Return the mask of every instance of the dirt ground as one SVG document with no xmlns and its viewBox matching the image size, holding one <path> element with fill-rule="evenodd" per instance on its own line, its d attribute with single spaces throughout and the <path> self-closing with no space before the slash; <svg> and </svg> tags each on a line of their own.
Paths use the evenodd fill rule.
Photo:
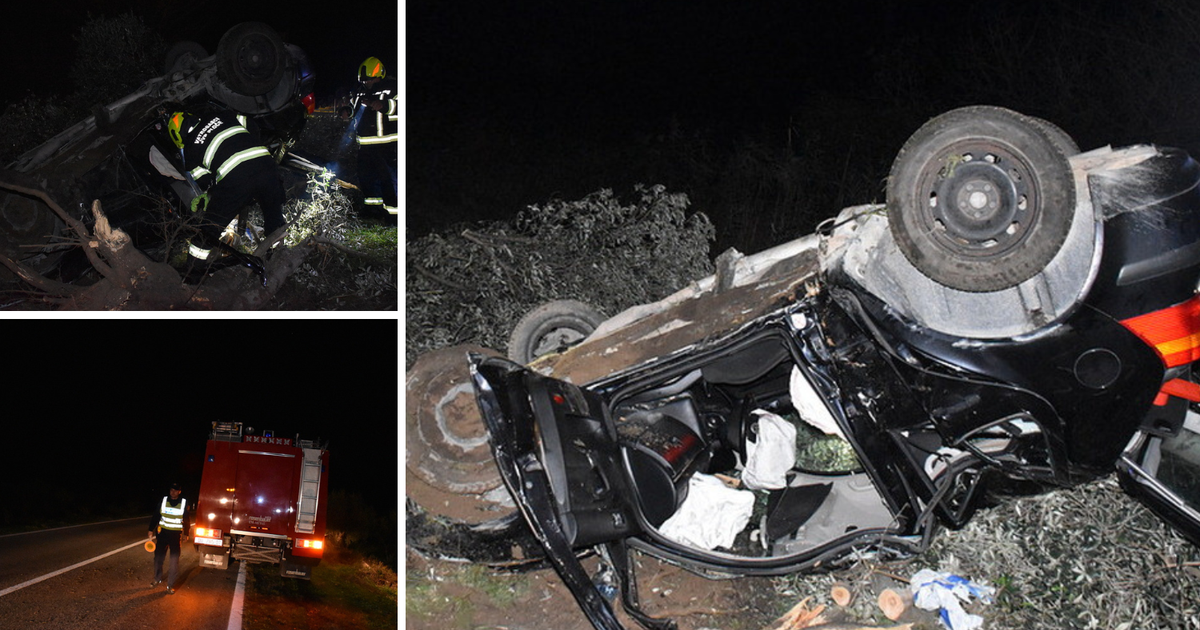
<svg viewBox="0 0 1200 630">
<path fill-rule="evenodd" d="M 481 566 L 426 558 L 410 549 L 406 554 L 406 626 L 409 630 L 486 629 L 532 630 L 537 629 L 588 630 L 592 627 L 557 574 L 550 568 L 514 572 L 495 570 Z M 787 606 L 774 596 L 770 578 L 742 578 L 730 580 L 709 580 L 651 558 L 639 557 L 637 574 L 643 608 L 653 616 L 670 616 L 678 622 L 680 630 L 719 628 L 730 630 L 766 628 Z M 615 607 L 622 624 L 629 628 L 640 627 L 621 610 L 619 602 Z M 597 568 L 597 558 L 590 558 L 583 563 L 590 572 Z"/>
<path fill-rule="evenodd" d="M 433 559 L 409 549 L 406 553 L 405 627 L 412 630 L 593 630 L 590 624 L 557 574 L 550 567 L 512 572 L 471 564 Z M 801 597 L 788 589 L 780 589 L 781 581 L 767 577 L 710 579 L 635 552 L 639 592 L 644 611 L 655 617 L 674 618 L 680 630 L 764 630 L 777 627 L 779 618 L 801 602 Z M 806 608 L 813 611 L 824 604 L 824 624 L 812 626 L 814 630 L 840 630 L 888 628 L 911 622 L 911 630 L 939 628 L 934 614 L 909 608 L 897 622 L 888 621 L 876 608 L 873 618 L 858 617 L 836 606 L 827 595 L 821 602 L 811 598 Z M 903 585 L 880 574 L 873 587 L 903 590 Z M 615 603 L 614 607 L 623 626 L 631 630 L 641 627 Z M 600 561 L 595 557 L 584 560 L 584 568 L 594 575 Z M 859 594 L 874 599 L 877 594 Z"/>
</svg>

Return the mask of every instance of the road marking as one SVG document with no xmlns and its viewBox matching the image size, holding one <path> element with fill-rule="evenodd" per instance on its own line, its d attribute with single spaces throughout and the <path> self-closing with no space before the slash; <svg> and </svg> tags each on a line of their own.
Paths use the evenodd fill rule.
<svg viewBox="0 0 1200 630">
<path fill-rule="evenodd" d="M 6 537 L 23 535 L 54 531 L 71 528 L 127 521 L 134 520 L 145 520 L 145 517 L 133 517 L 131 518 L 121 519 L 92 523 L 68 526 L 24 532 L 12 533 L 13 534 L 0 535 L 0 538 Z"/>
<path fill-rule="evenodd" d="M 140 540 L 126 546 L 53 572 L 0 591 L 0 597 L 4 596 L 26 587 L 51 578 L 110 556 L 125 550 L 144 544 L 145 540 Z"/>
<path fill-rule="evenodd" d="M 239 561 L 240 566 L 234 595 L 233 597 L 227 630 L 241 630 L 242 626 L 242 622 L 244 595 L 246 575 L 246 562 Z"/>
</svg>

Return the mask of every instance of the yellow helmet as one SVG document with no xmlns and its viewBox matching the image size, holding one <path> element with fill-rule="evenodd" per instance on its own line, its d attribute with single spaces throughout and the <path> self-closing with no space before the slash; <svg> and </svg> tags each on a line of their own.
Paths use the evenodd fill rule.
<svg viewBox="0 0 1200 630">
<path fill-rule="evenodd" d="M 380 60 L 375 57 L 369 57 L 361 64 L 358 70 L 358 81 L 363 81 L 367 78 L 386 78 L 386 69 Z"/>
<path fill-rule="evenodd" d="M 183 112 L 175 112 L 169 117 L 167 127 L 169 137 L 178 148 L 183 148 L 184 144 L 180 131 L 185 115 Z"/>
</svg>

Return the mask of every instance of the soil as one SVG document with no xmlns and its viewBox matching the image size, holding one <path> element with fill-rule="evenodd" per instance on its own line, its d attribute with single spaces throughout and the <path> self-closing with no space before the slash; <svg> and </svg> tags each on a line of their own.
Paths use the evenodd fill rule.
<svg viewBox="0 0 1200 630">
<path fill-rule="evenodd" d="M 477 629 L 542 630 L 589 630 L 593 628 L 557 574 L 550 568 L 528 569 L 516 572 L 429 558 L 409 549 L 406 553 L 406 628 L 413 630 Z M 722 629 L 731 630 L 766 628 L 792 605 L 774 593 L 770 578 L 746 578 L 711 580 L 652 558 L 635 554 L 640 597 L 644 611 L 655 617 L 669 616 L 676 621 L 680 630 Z M 617 617 L 626 628 L 641 628 L 614 602 Z M 591 574 L 597 570 L 599 560 L 593 557 L 584 560 L 584 566 Z"/>
</svg>

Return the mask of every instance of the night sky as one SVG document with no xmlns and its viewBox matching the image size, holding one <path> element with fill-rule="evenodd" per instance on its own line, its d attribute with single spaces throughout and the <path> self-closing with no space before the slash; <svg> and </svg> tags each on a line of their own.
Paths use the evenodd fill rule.
<svg viewBox="0 0 1200 630">
<path fill-rule="evenodd" d="M 5 501 L 37 505 L 103 496 L 119 505 L 144 503 L 148 512 L 173 479 L 182 482 L 186 497 L 196 498 L 207 437 L 213 420 L 241 421 L 258 429 L 274 429 L 277 436 L 327 440 L 330 453 L 330 489 L 360 494 L 383 514 L 396 507 L 398 468 L 398 323 L 393 319 L 277 319 L 69 320 L 40 321 L 0 319 L 0 330 L 25 342 L 5 353 L 4 454 L 0 460 Z"/>
<path fill-rule="evenodd" d="M 1200 150 L 1200 8 L 1185 0 L 955 3 L 929 0 L 880 0 L 724 2 L 700 0 L 688 1 L 519 2 L 412 0 L 406 4 L 408 224 L 414 236 L 456 221 L 510 218 L 526 205 L 557 198 L 572 200 L 604 187 L 628 192 L 634 183 L 663 183 L 672 191 L 688 192 L 695 209 L 705 211 L 725 230 L 740 219 L 718 205 L 738 206 L 738 199 L 718 199 L 722 175 L 735 166 L 736 148 L 787 149 L 817 189 L 804 197 L 815 220 L 794 225 L 795 233 L 766 232 L 777 241 L 800 236 L 845 205 L 877 201 L 893 157 L 908 136 L 927 120 L 954 107 L 997 104 L 1059 124 L 1085 149 L 1150 141 Z"/>
<path fill-rule="evenodd" d="M 257 0 L 199 0 L 188 2 L 161 0 L 114 0 L 102 3 L 66 0 L 58 2 L 34 2 L 23 5 L 20 19 L 6 18 L 0 43 L 0 57 L 5 60 L 4 82 L 0 83 L 0 106 L 29 92 L 45 94 L 71 89 L 65 78 L 75 50 L 74 38 L 89 15 L 113 17 L 133 12 L 150 27 L 160 33 L 166 45 L 182 40 L 198 42 L 211 54 L 215 53 L 219 40 L 229 28 L 241 22 L 256 21 L 270 24 L 286 42 L 304 49 L 317 74 L 316 90 L 319 98 L 341 87 L 353 87 L 358 64 L 371 55 L 380 58 L 393 76 L 399 76 L 398 5 L 375 1 L 357 8 L 348 3 L 288 3 Z"/>
</svg>

